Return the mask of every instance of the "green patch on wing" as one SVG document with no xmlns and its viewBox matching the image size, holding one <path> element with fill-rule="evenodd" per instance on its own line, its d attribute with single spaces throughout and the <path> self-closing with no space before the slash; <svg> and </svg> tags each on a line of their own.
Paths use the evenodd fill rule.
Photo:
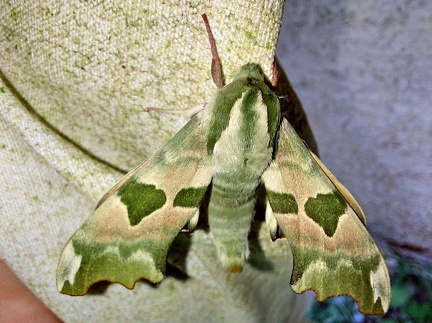
<svg viewBox="0 0 432 323">
<path fill-rule="evenodd" d="M 137 179 L 132 179 L 120 188 L 117 194 L 119 195 L 121 200 L 127 207 L 129 220 L 131 225 L 138 225 L 142 219 L 156 210 L 160 209 L 166 202 L 167 198 L 163 190 L 157 189 L 154 185 L 150 185 L 137 182 Z"/>
<path fill-rule="evenodd" d="M 195 208 L 199 208 L 202 202 L 202 200 L 207 190 L 206 186 L 202 187 L 196 188 L 185 188 L 180 190 L 177 194 L 174 200 L 173 205 L 174 207 L 178 206 L 180 207 Z"/>
<path fill-rule="evenodd" d="M 294 265 L 291 281 L 291 285 L 296 292 L 303 292 L 308 289 L 314 290 L 317 294 L 317 298 L 321 301 L 329 297 L 346 294 L 355 299 L 363 312 L 377 314 L 384 313 L 381 297 L 374 297 L 375 293 L 373 287 L 377 288 L 380 287 L 371 285 L 371 278 L 375 272 L 379 272 L 379 268 L 382 264 L 382 259 L 378 253 L 373 254 L 361 257 L 353 256 L 348 256 L 339 250 L 332 253 L 326 253 L 320 252 L 315 249 L 298 249 L 294 244 L 290 244 L 293 253 Z"/>
<path fill-rule="evenodd" d="M 129 241 L 123 242 L 119 240 L 111 242 L 110 244 L 94 243 L 88 243 L 76 240 L 72 240 L 72 244 L 74 253 L 69 260 L 72 264 L 79 266 L 74 273 L 64 273 L 67 278 L 64 282 L 61 292 L 71 295 L 82 295 L 86 294 L 89 287 L 95 283 L 102 281 L 119 282 L 130 289 L 134 287 L 136 281 L 140 279 L 146 279 L 152 282 L 157 282 L 163 279 L 163 274 L 166 264 L 166 256 L 168 245 L 161 245 L 159 241 L 149 241 L 148 239 L 134 242 Z M 66 267 L 69 269 L 74 266 Z"/>
<path fill-rule="evenodd" d="M 324 231 L 328 237 L 332 237 L 336 231 L 338 226 L 339 217 L 345 214 L 347 207 L 347 203 L 338 191 L 333 193 L 325 194 L 317 194 L 316 198 L 311 197 L 307 201 L 304 206 L 306 214 L 315 222 L 322 227 Z"/>
<path fill-rule="evenodd" d="M 295 198 L 292 194 L 283 193 L 279 193 L 267 190 L 267 197 L 274 213 L 289 214 L 297 214 L 298 212 L 298 206 L 297 202 Z"/>
</svg>

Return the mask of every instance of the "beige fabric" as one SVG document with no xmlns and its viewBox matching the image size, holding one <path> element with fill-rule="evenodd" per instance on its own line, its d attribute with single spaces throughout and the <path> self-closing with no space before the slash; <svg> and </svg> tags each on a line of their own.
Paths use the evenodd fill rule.
<svg viewBox="0 0 432 323">
<path fill-rule="evenodd" d="M 80 297 L 60 295 L 55 288 L 55 270 L 61 250 L 67 240 L 90 213 L 98 199 L 121 175 L 120 170 L 128 170 L 147 157 L 181 127 L 186 120 L 177 116 L 144 113 L 142 108 L 152 106 L 175 109 L 184 109 L 204 103 L 215 89 L 210 76 L 211 55 L 201 13 L 207 13 L 217 42 L 225 73 L 228 78 L 245 62 L 255 62 L 261 65 L 268 78 L 272 79 L 273 58 L 283 6 L 283 1 L 187 1 L 84 2 L 42 0 L 2 3 L 0 11 L 0 63 L 2 78 L 0 89 L 0 148 L 1 196 L 0 254 L 35 293 L 66 322 L 139 321 L 154 322 L 207 321 L 218 322 L 299 321 L 308 305 L 308 296 L 294 296 L 289 287 L 290 255 L 285 241 L 271 242 L 265 234 L 261 245 L 274 266 L 274 271 L 259 271 L 248 265 L 242 275 L 228 275 L 214 264 L 214 247 L 203 232 L 196 232 L 187 260 L 188 279 L 182 280 L 169 277 L 156 287 L 141 281 L 132 292 L 117 284 L 110 284 L 101 293 Z"/>
</svg>

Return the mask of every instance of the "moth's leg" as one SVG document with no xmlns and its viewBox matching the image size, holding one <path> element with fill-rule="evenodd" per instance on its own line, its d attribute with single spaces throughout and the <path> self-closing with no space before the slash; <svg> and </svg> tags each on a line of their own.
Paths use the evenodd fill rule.
<svg viewBox="0 0 432 323">
<path fill-rule="evenodd" d="M 198 207 L 198 210 L 194 213 L 193 217 L 189 220 L 188 227 L 189 232 L 193 232 L 196 228 L 198 223 L 200 213 L 200 209 Z"/>
<path fill-rule="evenodd" d="M 200 105 L 184 110 L 177 110 L 167 109 L 152 107 L 145 108 L 145 111 L 148 112 L 167 113 L 170 114 L 179 114 L 185 117 L 186 118 L 191 118 L 191 117 L 204 109 L 204 105 Z"/>
<path fill-rule="evenodd" d="M 278 231 L 278 224 L 270 204 L 268 200 L 267 202 L 265 216 L 265 218 L 268 228 L 271 238 L 274 242 L 278 237 L 277 235 Z"/>
</svg>

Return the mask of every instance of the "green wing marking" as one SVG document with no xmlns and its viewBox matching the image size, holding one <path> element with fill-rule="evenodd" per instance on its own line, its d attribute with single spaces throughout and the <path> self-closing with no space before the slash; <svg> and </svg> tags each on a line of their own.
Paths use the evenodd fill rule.
<svg viewBox="0 0 432 323">
<path fill-rule="evenodd" d="M 121 187 L 116 195 L 120 196 L 120 201 L 126 206 L 129 219 L 132 226 L 139 224 L 143 218 L 151 214 L 155 211 L 163 207 L 167 200 L 166 195 L 163 190 L 155 188 L 155 185 L 150 185 L 138 182 L 136 178 L 132 178 Z"/>
</svg>

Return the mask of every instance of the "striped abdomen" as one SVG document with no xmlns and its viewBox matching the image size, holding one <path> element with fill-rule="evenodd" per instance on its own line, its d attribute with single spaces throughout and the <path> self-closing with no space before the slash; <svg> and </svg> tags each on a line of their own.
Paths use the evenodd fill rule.
<svg viewBox="0 0 432 323">
<path fill-rule="evenodd" d="M 229 111 L 228 122 L 214 146 L 213 152 L 214 170 L 208 213 L 209 224 L 220 259 L 225 269 L 232 272 L 242 272 L 243 264 L 249 255 L 248 242 L 248 236 L 254 212 L 256 197 L 256 190 L 260 182 L 262 174 L 271 161 L 275 131 L 269 131 L 269 125 L 276 129 L 268 119 L 269 114 L 278 115 L 274 113 L 269 113 L 268 107 L 263 100 L 261 89 L 247 86 Z M 274 122 L 278 123 L 278 117 Z M 278 104 L 275 108 L 279 109 Z"/>
<path fill-rule="evenodd" d="M 215 244 L 217 248 L 220 259 L 225 269 L 232 272 L 241 272 L 243 268 L 243 264 L 249 254 L 248 243 L 247 239 L 253 217 L 256 198 L 256 190 L 258 183 L 259 177 L 254 180 L 246 181 L 241 181 L 242 189 L 240 190 L 237 181 L 228 174 L 218 174 L 213 177 L 212 189 L 208 209 L 208 217 L 209 225 L 213 234 Z"/>
</svg>

